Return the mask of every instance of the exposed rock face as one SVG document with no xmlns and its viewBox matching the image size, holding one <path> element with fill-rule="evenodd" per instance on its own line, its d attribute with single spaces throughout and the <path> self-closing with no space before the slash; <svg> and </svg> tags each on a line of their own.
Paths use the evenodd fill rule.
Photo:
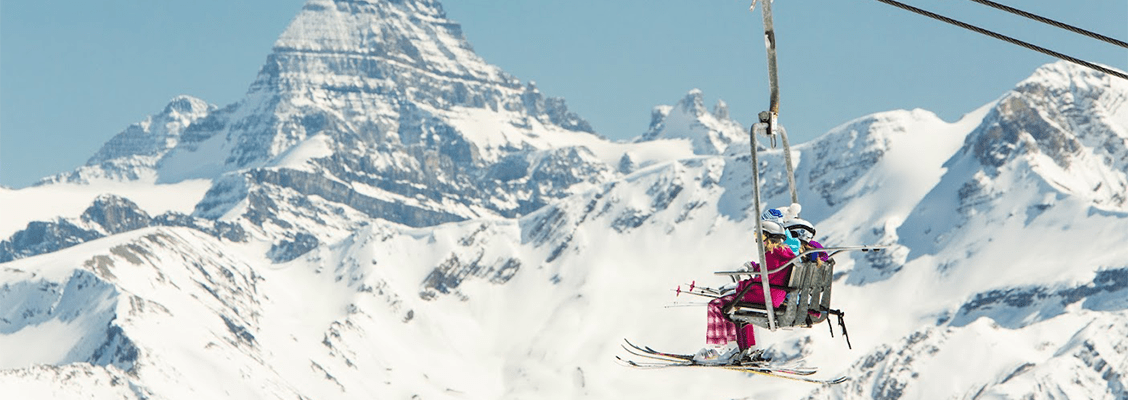
<svg viewBox="0 0 1128 400">
<path fill-rule="evenodd" d="M 1099 206 L 1121 210 L 1128 210 L 1128 131 L 1123 127 L 1128 118 L 1128 88 L 1115 78 L 1080 67 L 1059 63 L 1043 67 L 1000 100 L 978 131 L 969 137 L 964 150 L 980 163 L 989 177 L 995 178 L 1006 165 L 1021 159 L 1026 161 L 1052 185 L 1078 195 L 1088 197 Z"/>
<path fill-rule="evenodd" d="M 315 0 L 307 4 L 281 36 L 243 101 L 221 108 L 201 111 L 199 101 L 176 99 L 165 114 L 193 116 L 187 128 L 172 123 L 169 134 L 141 138 L 139 126 L 124 132 L 91 160 L 94 168 L 144 156 L 148 163 L 130 173 L 105 172 L 125 180 L 154 174 L 161 183 L 196 178 L 212 179 L 216 185 L 196 210 L 198 215 L 211 218 L 223 217 L 249 199 L 252 213 L 261 212 L 264 200 L 255 194 L 283 191 L 304 202 L 328 202 L 324 208 L 347 207 L 363 214 L 413 226 L 425 226 L 487 215 L 520 216 L 572 192 L 576 184 L 596 184 L 617 175 L 617 169 L 585 149 L 558 150 L 563 147 L 605 142 L 558 98 L 545 97 L 532 83 L 524 84 L 477 56 L 463 36 L 459 25 L 447 19 L 439 3 L 431 1 L 343 1 Z M 286 199 L 274 198 L 274 209 L 287 209 Z M 258 214 L 247 215 L 251 220 L 262 221 Z"/>
<path fill-rule="evenodd" d="M 60 219 L 53 222 L 36 221 L 29 223 L 27 228 L 16 233 L 10 238 L 0 243 L 0 262 L 5 262 L 20 258 L 52 252 L 101 237 L 101 233 L 76 225 L 70 221 Z"/>
<path fill-rule="evenodd" d="M 130 200 L 114 195 L 101 195 L 76 219 L 68 219 L 60 218 L 53 221 L 36 221 L 29 223 L 26 229 L 19 231 L 0 243 L 0 263 L 52 252 L 96 239 L 152 226 L 176 226 L 192 228 L 216 237 L 238 242 L 246 240 L 246 234 L 240 225 L 228 222 L 207 220 L 174 212 L 169 212 L 158 216 L 152 217 Z"/>
<path fill-rule="evenodd" d="M 413 226 L 427 226 L 485 216 L 519 217 L 574 192 L 618 176 L 618 155 L 603 160 L 584 146 L 605 143 L 582 118 L 568 110 L 562 99 L 544 96 L 532 82 L 525 84 L 475 55 L 458 24 L 447 19 L 439 3 L 432 1 L 348 1 L 314 0 L 307 3 L 278 40 L 244 99 L 220 109 L 184 95 L 175 99 L 161 112 L 117 135 L 81 169 L 51 181 L 90 182 L 95 179 L 177 181 L 209 178 L 215 185 L 197 207 L 196 214 L 207 219 L 245 218 L 257 227 L 270 220 L 293 236 L 304 232 L 301 222 L 284 222 L 297 214 L 320 221 L 355 213 Z M 342 230 L 356 229 L 356 224 L 341 223 Z"/>
</svg>

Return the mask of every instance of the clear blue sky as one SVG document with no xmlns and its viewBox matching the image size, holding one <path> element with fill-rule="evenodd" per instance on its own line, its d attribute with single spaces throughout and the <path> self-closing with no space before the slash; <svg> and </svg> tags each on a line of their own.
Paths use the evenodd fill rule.
<svg viewBox="0 0 1128 400">
<path fill-rule="evenodd" d="M 301 7 L 303 0 L 177 1 L 158 0 L 46 1 L 5 1 L 0 4 L 0 186 L 23 187 L 42 177 L 81 166 L 103 143 L 129 125 L 161 110 L 172 97 L 185 93 L 223 107 L 242 97 L 278 36 Z M 709 107 L 719 98 L 729 103 L 732 116 L 747 125 L 768 105 L 767 81 L 760 14 L 748 12 L 748 0 L 578 0 L 566 1 L 528 0 L 444 1 L 448 16 L 461 24 L 468 39 L 482 57 L 524 81 L 536 81 L 544 94 L 562 97 L 600 133 L 613 139 L 633 138 L 646 130 L 652 107 L 676 102 L 693 88 L 703 89 Z M 803 142 L 853 118 L 880 111 L 917 108 L 931 110 L 950 122 L 999 96 L 1052 58 L 870 0 L 782 0 L 774 3 L 780 62 L 781 119 L 795 142 Z M 1081 58 L 1128 70 L 1128 50 L 1063 31 L 967 1 L 951 0 L 906 0 L 912 4 Z M 1006 4 L 1128 41 L 1128 0 L 997 0 Z"/>
</svg>

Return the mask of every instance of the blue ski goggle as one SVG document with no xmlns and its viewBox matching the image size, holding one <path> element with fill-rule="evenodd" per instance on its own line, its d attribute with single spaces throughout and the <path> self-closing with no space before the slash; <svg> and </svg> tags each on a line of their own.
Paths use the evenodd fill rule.
<svg viewBox="0 0 1128 400">
<path fill-rule="evenodd" d="M 806 229 L 790 229 L 791 236 L 804 241 L 808 242 L 813 239 L 814 234 Z"/>
</svg>

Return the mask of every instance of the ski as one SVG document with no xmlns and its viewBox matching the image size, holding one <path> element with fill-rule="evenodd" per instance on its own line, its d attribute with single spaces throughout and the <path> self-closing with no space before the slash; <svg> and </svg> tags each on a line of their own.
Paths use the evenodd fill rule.
<svg viewBox="0 0 1128 400">
<path fill-rule="evenodd" d="M 819 379 L 802 376 L 790 375 L 775 373 L 771 371 L 748 369 L 737 367 L 726 368 L 728 369 L 765 376 L 774 377 L 803 382 L 826 385 L 840 384 L 851 379 L 845 376 L 841 376 L 831 379 Z"/>
<path fill-rule="evenodd" d="M 640 351 L 634 348 L 625 345 L 621 345 L 623 349 L 632 355 L 644 358 L 661 361 L 665 363 L 690 363 L 693 361 L 678 358 L 674 358 L 646 352 L 644 351 Z"/>
<path fill-rule="evenodd" d="M 616 356 L 618 360 L 633 367 L 651 369 L 674 367 L 713 367 L 744 371 L 757 371 L 798 376 L 806 376 L 814 374 L 814 370 L 797 369 L 773 367 L 758 365 L 710 364 L 704 364 L 687 361 L 676 361 L 670 360 L 657 356 L 645 354 L 641 354 L 628 350 L 631 354 L 642 357 L 652 359 L 657 361 L 642 362 L 626 359 Z"/>
<path fill-rule="evenodd" d="M 629 353 L 636 356 L 656 360 L 660 362 L 636 363 L 630 366 L 653 368 L 660 368 L 674 366 L 693 366 L 726 367 L 744 369 L 753 369 L 793 375 L 812 375 L 817 372 L 817 368 L 797 366 L 794 361 L 785 365 L 773 365 L 769 363 L 750 363 L 717 365 L 703 364 L 694 361 L 692 355 L 661 352 L 647 346 L 639 346 L 625 339 L 622 347 Z"/>
<path fill-rule="evenodd" d="M 782 365 L 773 365 L 769 363 L 745 363 L 738 366 L 747 367 L 755 367 L 773 370 L 780 372 L 803 375 L 810 375 L 816 373 L 818 368 L 808 367 L 802 367 L 797 365 L 802 359 L 798 359 Z M 693 355 L 669 353 L 658 351 L 648 346 L 640 346 L 635 344 L 624 338 L 625 343 L 638 352 L 656 356 L 664 357 L 674 361 L 678 361 L 693 362 Z M 640 356 L 646 357 L 646 355 L 636 353 L 625 347 L 628 351 Z"/>
<path fill-rule="evenodd" d="M 839 384 L 851 379 L 844 376 L 831 379 L 818 379 L 800 375 L 793 375 L 759 367 L 734 365 L 715 365 L 701 364 L 686 362 L 638 362 L 624 359 L 616 355 L 617 360 L 626 365 L 632 367 L 642 369 L 677 368 L 682 367 L 715 368 L 741 372 L 808 383 L 828 385 Z"/>
<path fill-rule="evenodd" d="M 809 383 L 828 385 L 838 384 L 848 381 L 850 378 L 844 376 L 831 379 L 818 379 L 800 375 L 793 375 L 759 367 L 734 365 L 716 365 L 700 364 L 688 362 L 640 362 L 624 359 L 616 355 L 616 359 L 625 365 L 636 368 L 643 369 L 677 368 L 684 367 L 711 368 L 723 369 L 759 375 Z"/>
<path fill-rule="evenodd" d="M 653 349 L 648 346 L 640 346 L 635 344 L 624 338 L 624 342 L 630 347 L 642 352 L 677 359 L 685 361 L 692 361 L 693 355 L 684 354 L 680 354 L 661 352 Z"/>
</svg>

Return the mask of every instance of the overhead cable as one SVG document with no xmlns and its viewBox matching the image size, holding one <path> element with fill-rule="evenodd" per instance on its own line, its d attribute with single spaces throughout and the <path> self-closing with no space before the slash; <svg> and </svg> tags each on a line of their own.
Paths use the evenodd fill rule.
<svg viewBox="0 0 1128 400">
<path fill-rule="evenodd" d="M 969 0 L 971 1 L 985 5 L 1041 22 L 1063 29 L 1086 36 L 1113 44 L 1124 48 L 1128 48 L 1128 43 L 1120 40 L 1083 29 L 1051 19 L 1043 17 L 1021 10 L 1001 4 L 988 0 Z"/>
<path fill-rule="evenodd" d="M 893 0 L 875 0 L 877 1 L 932 18 L 1001 40 L 1032 50 L 1096 70 L 1123 79 L 1128 80 L 1128 74 L 1095 64 L 1026 42 L 988 30 L 940 15 Z"/>
</svg>

